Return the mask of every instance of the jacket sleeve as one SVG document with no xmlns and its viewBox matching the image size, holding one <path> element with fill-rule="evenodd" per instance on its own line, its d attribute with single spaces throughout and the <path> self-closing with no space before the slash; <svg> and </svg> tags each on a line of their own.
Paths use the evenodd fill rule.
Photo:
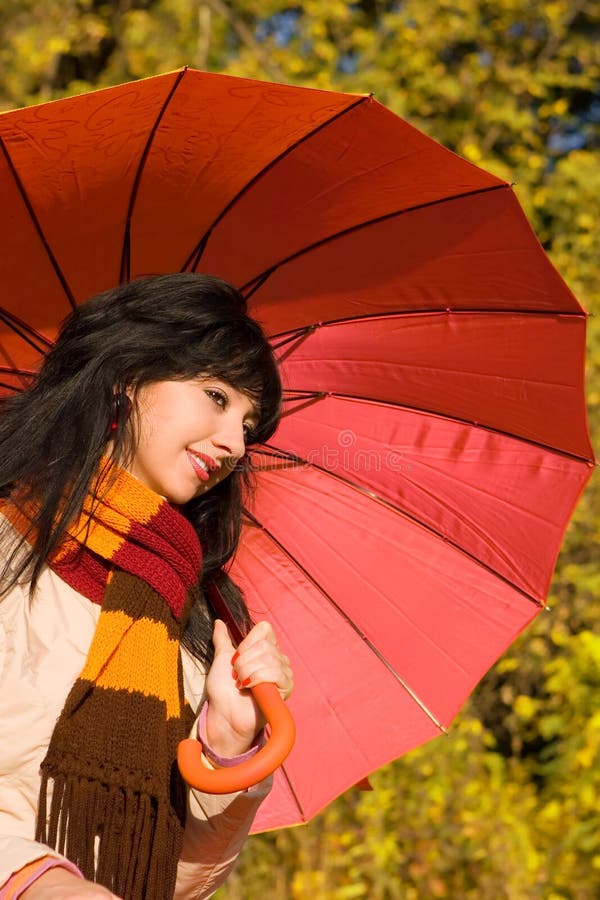
<svg viewBox="0 0 600 900">
<path fill-rule="evenodd" d="M 231 870 L 241 850 L 260 804 L 271 788 L 273 778 L 269 777 L 259 784 L 243 792 L 221 795 L 213 795 L 192 790 L 188 791 L 188 809 L 183 848 L 177 872 L 177 882 L 174 900 L 202 900 L 211 896 L 224 881 Z"/>
</svg>

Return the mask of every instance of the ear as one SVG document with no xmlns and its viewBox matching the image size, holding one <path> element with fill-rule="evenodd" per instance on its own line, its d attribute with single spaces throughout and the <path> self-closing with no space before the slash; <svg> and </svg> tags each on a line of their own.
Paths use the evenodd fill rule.
<svg viewBox="0 0 600 900">
<path fill-rule="evenodd" d="M 126 391 L 121 390 L 117 390 L 113 395 L 111 414 L 111 419 L 109 433 L 109 437 L 115 433 L 121 425 L 127 422 L 130 416 L 132 407 L 132 400 Z"/>
</svg>

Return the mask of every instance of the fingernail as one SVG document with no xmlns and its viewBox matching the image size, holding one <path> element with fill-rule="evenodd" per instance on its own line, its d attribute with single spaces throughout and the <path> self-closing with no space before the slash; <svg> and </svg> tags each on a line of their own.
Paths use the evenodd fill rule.
<svg viewBox="0 0 600 900">
<path fill-rule="evenodd" d="M 231 664 L 234 665 L 235 665 L 235 663 L 239 657 L 239 651 L 236 651 L 233 655 L 231 659 Z"/>
<path fill-rule="evenodd" d="M 238 679 L 239 681 L 237 673 L 233 668 L 232 670 L 232 678 L 237 681 Z"/>
<path fill-rule="evenodd" d="M 242 688 L 242 684 L 240 680 L 238 679 L 236 682 L 236 686 L 239 690 L 240 689 Z"/>
<path fill-rule="evenodd" d="M 243 681 L 241 683 L 243 687 L 248 687 L 252 679 L 251 678 L 250 676 Z"/>
</svg>

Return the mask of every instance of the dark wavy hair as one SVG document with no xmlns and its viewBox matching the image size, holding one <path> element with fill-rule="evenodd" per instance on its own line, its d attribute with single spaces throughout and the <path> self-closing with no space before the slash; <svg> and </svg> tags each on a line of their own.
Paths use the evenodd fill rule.
<svg viewBox="0 0 600 900">
<path fill-rule="evenodd" d="M 128 388 L 133 396 L 132 417 L 137 415 L 136 395 L 140 387 L 154 382 L 207 376 L 220 378 L 248 396 L 257 406 L 260 418 L 247 443 L 265 442 L 274 432 L 281 413 L 281 383 L 271 348 L 259 324 L 247 315 L 245 298 L 233 287 L 215 276 L 183 273 L 142 278 L 97 295 L 75 309 L 63 323 L 54 347 L 49 351 L 29 388 L 0 402 L 0 496 L 8 497 L 17 488 L 35 502 L 39 510 L 31 531 L 37 535 L 32 547 L 22 542 L 12 554 L 3 573 L 4 592 L 25 572 L 34 590 L 47 557 L 62 540 L 66 527 L 80 512 L 110 438 L 114 441 L 114 457 L 127 465 L 135 455 L 134 429 L 128 427 L 127 416 L 119 416 L 116 431 L 110 432 L 115 410 L 115 395 Z M 224 570 L 239 542 L 243 509 L 252 487 L 248 465 L 242 460 L 227 478 L 180 509 L 197 531 L 203 550 L 202 588 L 211 580 L 217 583 L 239 625 L 247 628 L 250 620 L 241 593 Z M 203 599 L 193 610 L 183 643 L 200 659 L 209 662 L 212 655 L 211 631 L 214 616 Z M 9 563 L 13 573 L 8 580 Z"/>
</svg>

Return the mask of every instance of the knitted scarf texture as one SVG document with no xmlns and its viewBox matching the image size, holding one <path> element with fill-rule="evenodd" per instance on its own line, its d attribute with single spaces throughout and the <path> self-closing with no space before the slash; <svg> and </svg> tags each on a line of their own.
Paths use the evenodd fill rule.
<svg viewBox="0 0 600 900">
<path fill-rule="evenodd" d="M 180 642 L 192 604 L 198 596 L 202 559 L 200 544 L 192 526 L 175 508 L 120 468 L 114 481 L 98 496 L 93 485 L 79 520 L 68 529 L 68 537 L 49 561 L 50 567 L 65 581 L 102 608 L 85 666 L 72 688 L 54 730 L 42 768 L 36 839 L 55 848 L 79 867 L 86 879 L 101 883 L 126 900 L 168 900 L 174 891 L 185 821 L 186 791 L 176 765 L 177 744 L 188 735 L 193 717 L 184 697 Z M 2 512 L 22 534 L 28 533 L 32 511 L 4 503 Z M 52 781 L 52 799 L 48 810 L 48 783 Z"/>
</svg>

